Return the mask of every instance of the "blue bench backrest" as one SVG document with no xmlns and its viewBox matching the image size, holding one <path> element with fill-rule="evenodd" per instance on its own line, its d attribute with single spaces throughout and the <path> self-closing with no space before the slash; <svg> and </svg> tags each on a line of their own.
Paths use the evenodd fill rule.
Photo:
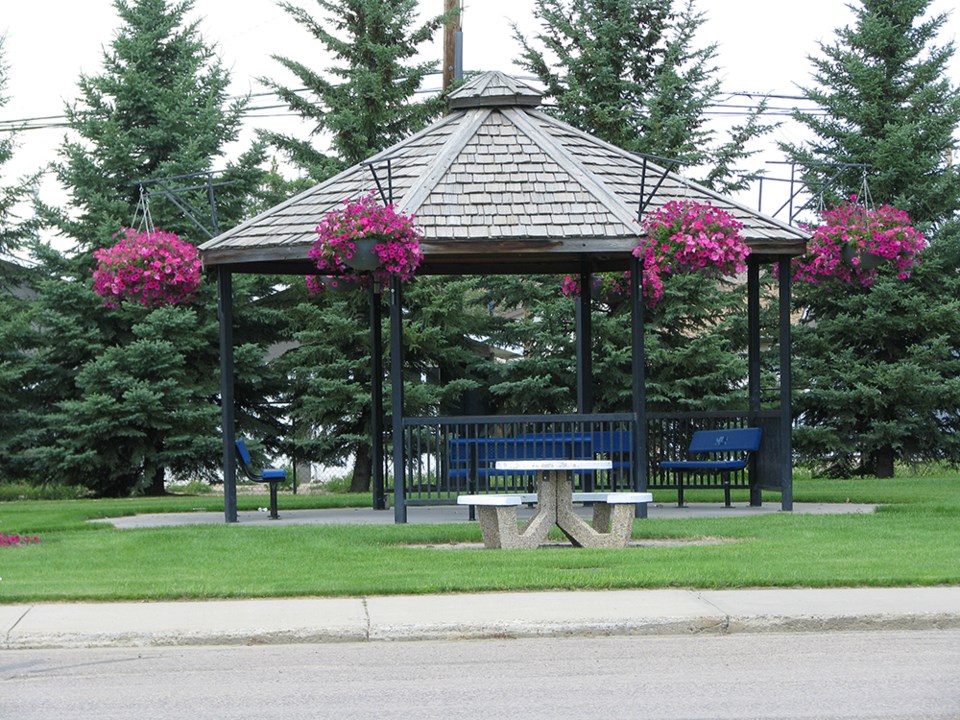
<svg viewBox="0 0 960 720">
<path fill-rule="evenodd" d="M 581 435 L 550 433 L 507 437 L 471 438 L 454 438 L 449 441 L 449 461 L 455 465 L 469 462 L 472 456 L 481 465 L 494 463 L 499 460 L 569 459 L 576 457 L 590 457 L 592 453 L 589 437 Z"/>
<path fill-rule="evenodd" d="M 630 454 L 632 451 L 632 431 L 613 430 L 612 431 L 596 432 L 592 433 L 592 449 L 594 453 L 605 454 Z"/>
<path fill-rule="evenodd" d="M 244 440 L 238 438 L 235 443 L 237 452 L 241 461 L 245 466 L 250 467 L 252 462 L 249 452 Z"/>
<path fill-rule="evenodd" d="M 740 429 L 729 429 L 710 431 L 695 431 L 688 450 L 691 453 L 752 452 L 756 452 L 759 448 L 762 435 L 762 428 L 744 428 Z"/>
</svg>

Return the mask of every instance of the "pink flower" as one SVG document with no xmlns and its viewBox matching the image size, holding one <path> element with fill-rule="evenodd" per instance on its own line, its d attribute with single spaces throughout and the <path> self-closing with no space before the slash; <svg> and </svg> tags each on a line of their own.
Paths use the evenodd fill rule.
<svg viewBox="0 0 960 720">
<path fill-rule="evenodd" d="M 308 252 L 309 257 L 314 260 L 321 274 L 351 277 L 355 274 L 347 267 L 346 261 L 352 259 L 356 251 L 356 241 L 369 238 L 381 240 L 373 247 L 379 261 L 379 267 L 373 271 L 373 277 L 380 282 L 387 282 L 391 274 L 397 274 L 403 280 L 411 279 L 422 258 L 420 247 L 421 233 L 414 223 L 414 216 L 398 212 L 392 204 L 384 205 L 376 200 L 375 191 L 357 201 L 345 200 L 342 209 L 331 211 L 323 217 L 317 227 L 318 238 Z"/>
<path fill-rule="evenodd" d="M 621 273 L 598 273 L 591 276 L 591 294 L 602 302 L 609 304 L 614 303 L 622 297 L 630 297 L 631 293 L 630 279 L 631 275 L 629 271 Z M 567 297 L 577 297 L 580 293 L 580 286 L 579 279 L 568 275 L 564 277 L 561 286 L 561 293 Z"/>
<path fill-rule="evenodd" d="M 39 543 L 39 537 L 35 536 L 30 536 L 10 535 L 0 532 L 0 547 L 8 546 L 6 547 L 25 545 L 31 543 Z"/>
<path fill-rule="evenodd" d="M 906 279 L 917 262 L 917 256 L 926 245 L 924 236 L 913 227 L 907 213 L 886 204 L 872 210 L 856 202 L 856 195 L 824 213 L 822 224 L 815 228 L 806 254 L 793 261 L 794 280 L 820 285 L 826 282 L 853 283 L 869 286 L 875 281 L 879 268 L 872 263 L 867 268 L 863 262 L 864 254 L 889 262 L 897 271 L 897 279 Z"/>
<path fill-rule="evenodd" d="M 642 223 L 646 234 L 632 253 L 643 261 L 644 274 L 643 292 L 650 307 L 655 306 L 663 296 L 663 277 L 680 272 L 705 272 L 716 277 L 734 275 L 745 270 L 749 248 L 741 234 L 742 224 L 727 212 L 711 205 L 686 200 L 669 202 L 644 218 Z"/>
<path fill-rule="evenodd" d="M 114 307 L 124 300 L 147 306 L 157 306 L 192 302 L 200 283 L 201 263 L 196 247 L 187 242 L 179 240 L 175 234 L 162 231 L 142 232 L 127 227 L 122 239 L 112 247 L 95 251 L 94 256 L 99 262 L 93 273 L 94 291 L 104 299 L 107 306 Z"/>
</svg>

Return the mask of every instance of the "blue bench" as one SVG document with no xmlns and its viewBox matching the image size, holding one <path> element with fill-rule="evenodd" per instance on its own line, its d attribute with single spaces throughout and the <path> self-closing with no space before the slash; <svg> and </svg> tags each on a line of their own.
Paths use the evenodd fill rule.
<svg viewBox="0 0 960 720">
<path fill-rule="evenodd" d="M 491 476 L 518 475 L 534 475 L 533 471 L 498 471 L 495 466 L 498 461 L 564 459 L 576 457 L 593 457 L 593 451 L 589 434 L 576 433 L 541 433 L 517 436 L 452 438 L 448 441 L 447 474 L 452 479 L 462 478 L 468 480 L 473 489 L 488 489 Z"/>
<path fill-rule="evenodd" d="M 258 473 L 254 471 L 249 451 L 243 439 L 237 439 L 235 444 L 240 465 L 245 476 L 252 481 L 257 482 L 269 483 L 270 489 L 270 519 L 279 519 L 277 503 L 277 485 L 286 480 L 286 470 L 277 468 L 266 468 Z"/>
<path fill-rule="evenodd" d="M 690 475 L 707 475 L 719 478 L 724 494 L 726 508 L 731 506 L 730 492 L 731 474 L 745 469 L 759 449 L 762 433 L 761 428 L 722 429 L 721 430 L 695 431 L 688 449 L 688 455 L 700 455 L 701 459 L 678 460 L 663 461 L 658 464 L 661 469 L 673 471 L 677 475 L 678 506 L 684 506 L 684 478 Z"/>
</svg>

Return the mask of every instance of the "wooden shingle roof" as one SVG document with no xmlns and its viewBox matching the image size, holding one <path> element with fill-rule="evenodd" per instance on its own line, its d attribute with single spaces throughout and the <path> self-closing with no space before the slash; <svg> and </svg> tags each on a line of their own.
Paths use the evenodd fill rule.
<svg viewBox="0 0 960 720">
<path fill-rule="evenodd" d="M 748 208 L 668 171 L 654 162 L 618 148 L 567 125 L 537 109 L 541 96 L 535 89 L 505 74 L 493 72 L 478 76 L 449 95 L 450 113 L 437 123 L 367 160 L 204 243 L 200 250 L 206 266 L 229 264 L 237 270 L 311 272 L 307 251 L 316 237 L 315 228 L 322 215 L 348 199 L 355 199 L 377 189 L 401 209 L 415 214 L 424 234 L 424 259 L 419 272 L 456 274 L 476 272 L 569 272 L 578 269 L 581 257 L 588 256 L 595 269 L 624 268 L 640 236 L 639 209 L 651 210 L 673 199 L 688 199 L 711 203 L 734 214 L 744 225 L 744 234 L 754 253 L 779 255 L 804 253 L 807 233 Z"/>
</svg>

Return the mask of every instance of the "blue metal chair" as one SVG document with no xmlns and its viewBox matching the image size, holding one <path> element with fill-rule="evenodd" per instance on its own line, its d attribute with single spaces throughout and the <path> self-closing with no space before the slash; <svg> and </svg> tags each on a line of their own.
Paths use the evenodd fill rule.
<svg viewBox="0 0 960 720">
<path fill-rule="evenodd" d="M 279 468 L 265 468 L 259 473 L 254 471 L 249 451 L 243 439 L 237 439 L 235 444 L 240 465 L 245 476 L 252 481 L 270 483 L 270 519 L 279 519 L 277 503 L 277 485 L 286 480 L 286 470 Z"/>
</svg>

